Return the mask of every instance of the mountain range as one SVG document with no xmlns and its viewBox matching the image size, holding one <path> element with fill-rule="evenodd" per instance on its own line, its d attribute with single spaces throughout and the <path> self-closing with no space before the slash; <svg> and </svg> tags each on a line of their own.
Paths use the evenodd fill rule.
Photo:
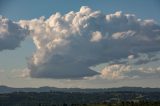
<svg viewBox="0 0 160 106">
<path fill-rule="evenodd" d="M 87 88 L 83 89 L 85 88 L 81 89 L 83 88 L 62 88 L 50 87 L 46 86 L 37 88 L 16 88 L 5 86 L 0 86 L 0 93 L 5 93 L 20 92 L 87 92 L 85 93 L 89 92 L 87 93 L 96 92 L 160 92 L 160 88 L 150 88 L 134 87 L 127 87 L 111 88 Z"/>
</svg>

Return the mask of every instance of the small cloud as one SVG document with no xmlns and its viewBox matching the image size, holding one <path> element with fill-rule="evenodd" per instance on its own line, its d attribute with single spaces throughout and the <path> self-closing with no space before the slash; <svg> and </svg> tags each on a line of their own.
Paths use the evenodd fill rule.
<svg viewBox="0 0 160 106">
<path fill-rule="evenodd" d="M 23 41 L 27 35 L 27 30 L 23 28 L 18 24 L 2 16 L 0 16 L 0 51 L 8 49 L 6 50 L 13 50 L 18 47 L 20 46 L 21 41 Z"/>
<path fill-rule="evenodd" d="M 111 64 L 113 65 L 108 65 L 103 69 L 102 69 L 100 73 L 102 73 L 98 76 L 93 78 L 96 78 L 101 77 L 103 79 L 112 80 L 116 80 L 129 79 L 146 78 L 159 77 L 160 73 L 160 67 L 145 67 L 141 66 L 136 68 L 131 66 L 132 65 L 118 64 Z"/>
<path fill-rule="evenodd" d="M 155 68 L 151 67 L 149 67 L 143 68 L 145 67 L 141 67 L 137 69 L 139 70 L 137 71 L 143 72 L 141 73 L 152 74 L 159 74 L 160 72 L 160 67 L 153 67 Z"/>
<path fill-rule="evenodd" d="M 98 42 L 102 39 L 102 35 L 101 32 L 97 31 L 92 33 L 92 37 L 90 41 L 93 42 Z"/>
<path fill-rule="evenodd" d="M 135 35 L 134 34 L 137 32 L 129 30 L 125 32 L 119 32 L 113 33 L 112 38 L 115 39 L 126 39 L 131 37 Z"/>
<path fill-rule="evenodd" d="M 101 71 L 101 77 L 105 79 L 124 79 L 126 77 L 125 74 L 126 73 L 130 72 L 131 71 L 131 67 L 128 65 L 118 64 L 115 64 L 107 66 Z"/>
<path fill-rule="evenodd" d="M 129 54 L 128 59 L 134 59 L 134 55 L 130 55 Z"/>
</svg>

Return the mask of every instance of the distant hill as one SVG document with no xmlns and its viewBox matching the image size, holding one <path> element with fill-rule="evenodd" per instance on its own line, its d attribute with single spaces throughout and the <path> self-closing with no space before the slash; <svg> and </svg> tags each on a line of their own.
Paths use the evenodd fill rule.
<svg viewBox="0 0 160 106">
<path fill-rule="evenodd" d="M 95 92 L 160 92 L 160 88 L 150 88 L 134 87 L 127 87 L 111 88 L 104 88 L 94 89 L 88 88 L 90 89 L 73 88 L 63 88 L 49 87 L 45 86 L 47 87 L 31 88 L 15 88 L 4 86 L 0 86 L 0 93 L 5 93 L 20 92 L 84 92 L 88 93 Z"/>
</svg>

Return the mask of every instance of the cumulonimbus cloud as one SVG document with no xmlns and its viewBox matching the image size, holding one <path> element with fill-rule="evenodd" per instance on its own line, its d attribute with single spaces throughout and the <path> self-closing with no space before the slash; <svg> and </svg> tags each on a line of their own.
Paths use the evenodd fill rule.
<svg viewBox="0 0 160 106">
<path fill-rule="evenodd" d="M 52 15 L 47 19 L 41 17 L 38 19 L 27 20 L 23 20 L 19 21 L 19 25 L 25 29 L 27 28 L 30 32 L 30 36 L 31 36 L 37 49 L 36 51 L 30 59 L 28 63 L 28 67 L 30 70 L 30 76 L 37 78 L 71 78 L 69 79 L 78 78 L 92 76 L 96 75 L 100 73 L 90 69 L 89 67 L 92 66 L 103 63 L 124 58 L 127 58 L 131 56 L 134 57 L 140 53 L 148 54 L 148 53 L 160 51 L 160 26 L 153 20 L 142 20 L 138 18 L 132 14 L 125 14 L 119 11 L 112 14 L 104 14 L 99 11 L 94 11 L 90 8 L 86 6 L 80 7 L 80 11 L 76 12 L 72 11 L 66 14 L 62 15 L 60 13 L 56 13 Z"/>
<path fill-rule="evenodd" d="M 27 34 L 27 30 L 21 27 L 20 26 L 20 25 L 2 16 L 0 16 L 0 51 L 8 49 L 6 50 L 12 50 L 19 46 L 20 46 L 20 42 L 23 41 Z"/>
<path fill-rule="evenodd" d="M 135 55 L 139 53 L 148 53 L 160 50 L 160 27 L 155 21 L 151 20 L 142 20 L 138 18 L 132 14 L 125 14 L 121 12 L 117 12 L 113 14 L 106 15 L 99 11 L 94 11 L 88 7 L 84 6 L 77 12 L 72 11 L 64 15 L 62 15 L 59 13 L 54 14 L 47 19 L 43 17 L 38 19 L 28 20 L 21 20 L 19 23 L 23 26 L 28 26 L 30 30 L 33 40 L 37 48 L 37 51 L 33 55 L 29 61 L 28 66 L 30 70 L 30 74 L 32 77 L 55 78 L 78 78 L 95 75 L 99 73 L 92 70 L 88 67 L 95 65 L 106 62 L 123 58 L 126 58 L 131 55 Z"/>
</svg>

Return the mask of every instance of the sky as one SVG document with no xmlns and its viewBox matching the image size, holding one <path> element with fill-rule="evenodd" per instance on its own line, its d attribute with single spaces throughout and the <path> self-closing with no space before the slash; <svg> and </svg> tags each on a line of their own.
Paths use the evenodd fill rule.
<svg viewBox="0 0 160 106">
<path fill-rule="evenodd" d="M 71 88 L 72 87 L 85 88 L 106 88 L 126 86 L 151 87 L 160 87 L 160 13 L 159 15 L 160 7 L 160 0 L 133 0 L 135 1 L 127 0 L 118 1 L 114 0 L 78 0 L 80 1 L 72 0 L 0 0 L 0 85 L 4 85 L 14 87 L 33 87 L 48 86 L 65 88 L 63 87 Z"/>
</svg>

